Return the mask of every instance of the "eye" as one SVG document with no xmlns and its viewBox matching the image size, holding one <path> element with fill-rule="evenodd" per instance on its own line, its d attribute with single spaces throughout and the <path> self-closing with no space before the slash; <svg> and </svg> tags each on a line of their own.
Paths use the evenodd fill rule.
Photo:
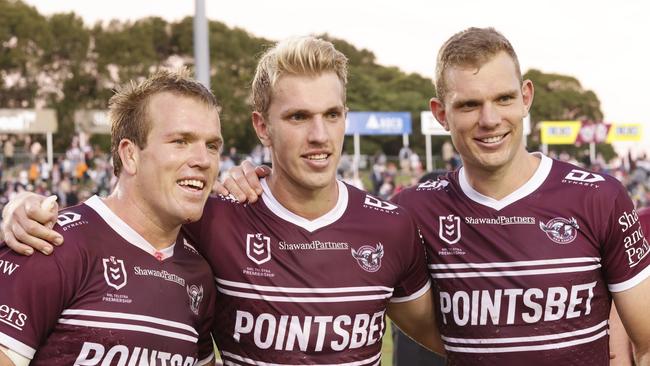
<svg viewBox="0 0 650 366">
<path fill-rule="evenodd" d="M 326 114 L 327 119 L 328 118 L 333 120 L 335 119 L 337 119 L 342 116 L 341 112 L 337 111 L 331 111 Z"/>
<path fill-rule="evenodd" d="M 184 139 L 176 139 L 171 142 L 178 145 L 186 145 L 187 143 L 188 142 Z"/>
<path fill-rule="evenodd" d="M 303 121 L 307 119 L 308 117 L 305 113 L 299 112 L 298 112 L 291 115 L 290 114 L 290 119 L 294 121 Z"/>
<path fill-rule="evenodd" d="M 207 146 L 207 148 L 213 151 L 220 152 L 221 149 L 221 145 L 218 143 L 208 143 Z"/>
<path fill-rule="evenodd" d="M 505 95 L 498 98 L 498 102 L 502 104 L 506 104 L 512 101 L 515 98 L 511 95 Z"/>
</svg>

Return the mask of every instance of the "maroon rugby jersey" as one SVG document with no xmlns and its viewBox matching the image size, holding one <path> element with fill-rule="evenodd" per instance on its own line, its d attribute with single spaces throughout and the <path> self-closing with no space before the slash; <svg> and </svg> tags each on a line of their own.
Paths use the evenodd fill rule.
<svg viewBox="0 0 650 366">
<path fill-rule="evenodd" d="M 589 172 L 575 166 L 540 155 L 541 162 L 535 174 L 525 185 L 500 201 L 489 198 L 472 189 L 461 169 L 437 181 L 430 181 L 404 191 L 394 199 L 413 215 L 425 238 L 442 334 L 450 365 L 608 365 L 608 318 L 611 302 L 610 293 L 630 289 L 650 276 L 650 248 L 640 229 L 637 215 L 623 186 L 612 177 Z"/>
<path fill-rule="evenodd" d="M 202 247 L 203 253 L 212 266 L 218 291 L 216 328 L 213 334 L 225 364 L 249 365 L 253 364 L 378 365 L 381 360 L 381 341 L 385 328 L 385 312 L 390 301 L 399 302 L 418 298 L 430 288 L 424 250 L 414 222 L 404 210 L 390 203 L 376 199 L 357 189 L 338 182 L 339 197 L 335 207 L 327 214 L 312 221 L 297 216 L 286 209 L 272 196 L 264 180 L 264 192 L 261 200 L 254 204 L 240 204 L 225 197 L 212 197 L 208 202 L 201 222 L 189 227 Z"/>
<path fill-rule="evenodd" d="M 33 361 L 30 365 L 145 365 L 190 366 L 207 364 L 214 359 L 210 330 L 213 324 L 215 291 L 210 267 L 181 234 L 175 244 L 159 253 L 160 261 L 153 256 L 156 249 L 114 214 L 96 195 L 83 204 L 61 211 L 55 229 L 64 236 L 66 242 L 49 257 L 38 254 L 28 257 L 16 254 L 5 247 L 0 250 L 0 343 Z"/>
</svg>

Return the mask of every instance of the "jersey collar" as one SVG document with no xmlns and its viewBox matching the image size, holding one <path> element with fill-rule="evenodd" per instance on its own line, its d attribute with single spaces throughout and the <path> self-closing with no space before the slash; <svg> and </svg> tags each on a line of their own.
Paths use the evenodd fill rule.
<svg viewBox="0 0 650 366">
<path fill-rule="evenodd" d="M 112 229 L 126 241 L 135 246 L 154 256 L 160 260 L 164 260 L 172 256 L 174 252 L 175 243 L 166 248 L 159 250 L 157 249 L 119 217 L 97 196 L 94 195 L 84 202 L 84 203 L 95 211 Z M 157 255 L 157 257 L 155 253 L 161 253 Z"/>
<path fill-rule="evenodd" d="M 499 200 L 486 196 L 473 189 L 469 183 L 465 174 L 465 170 L 462 166 L 459 171 L 459 182 L 461 189 L 466 196 L 477 203 L 494 209 L 498 211 L 511 204 L 527 196 L 539 188 L 545 180 L 549 174 L 553 163 L 552 159 L 540 153 L 532 153 L 542 158 L 539 165 L 533 176 L 524 184 L 516 190 L 507 196 Z"/>
<path fill-rule="evenodd" d="M 277 216 L 284 220 L 301 227 L 307 231 L 312 232 L 335 222 L 344 214 L 348 204 L 348 190 L 345 184 L 337 180 L 338 190 L 338 197 L 336 205 L 330 211 L 319 217 L 313 220 L 309 220 L 293 213 L 283 206 L 273 195 L 265 179 L 262 179 L 261 182 L 263 189 L 262 199 L 266 206 Z"/>
</svg>

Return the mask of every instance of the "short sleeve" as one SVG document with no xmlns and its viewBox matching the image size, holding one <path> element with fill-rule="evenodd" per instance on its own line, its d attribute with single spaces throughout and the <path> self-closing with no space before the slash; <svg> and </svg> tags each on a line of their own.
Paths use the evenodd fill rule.
<svg viewBox="0 0 650 366">
<path fill-rule="evenodd" d="M 394 290 L 393 297 L 389 300 L 392 302 L 404 302 L 416 299 L 423 295 L 430 287 L 430 282 L 426 262 L 425 249 L 419 231 L 411 218 L 405 212 L 405 215 L 408 219 L 408 233 L 411 235 L 404 235 L 405 240 L 400 247 L 400 252 L 403 256 L 401 259 L 404 264 L 403 270 L 400 277 L 400 281 Z"/>
<path fill-rule="evenodd" d="M 65 271 L 70 267 L 74 272 L 82 265 L 74 262 L 71 257 L 77 257 L 76 250 L 74 243 L 66 242 L 66 245 L 59 248 L 50 256 L 45 256 L 37 252 L 29 257 L 16 254 L 2 244 L 0 247 L 0 344 L 27 358 L 32 359 L 38 348 L 45 340 L 56 324 L 65 305 L 72 297 L 78 284 L 75 278 Z"/>
<path fill-rule="evenodd" d="M 610 292 L 624 291 L 637 285 L 650 276 L 650 246 L 641 227 L 638 215 L 634 208 L 633 204 L 623 186 L 618 183 L 618 189 L 609 216 L 605 218 L 607 224 L 602 246 L 603 267 Z"/>
</svg>

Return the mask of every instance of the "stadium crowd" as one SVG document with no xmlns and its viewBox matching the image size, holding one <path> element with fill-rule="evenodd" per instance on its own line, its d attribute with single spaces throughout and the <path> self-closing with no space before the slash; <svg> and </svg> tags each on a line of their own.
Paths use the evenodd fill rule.
<svg viewBox="0 0 650 366">
<path fill-rule="evenodd" d="M 60 208 L 71 206 L 83 201 L 94 194 L 107 196 L 115 182 L 109 153 L 96 146 L 85 143 L 80 136 L 75 136 L 66 151 L 55 155 L 53 167 L 49 169 L 43 145 L 29 135 L 6 135 L 0 135 L 0 211 L 15 194 L 26 190 L 45 195 L 57 195 Z M 414 184 L 425 173 L 422 162 L 417 153 L 406 146 L 398 155 L 389 157 L 380 150 L 368 158 L 368 176 L 365 185 L 363 179 L 354 175 L 352 157 L 343 154 L 338 172 L 341 179 L 353 185 L 366 190 L 382 198 L 389 198 L 404 188 Z M 594 162 L 589 162 L 588 157 L 574 157 L 565 152 L 550 151 L 548 156 L 579 165 L 591 170 L 614 176 L 626 186 L 637 208 L 650 207 L 650 160 L 644 156 L 634 159 L 630 156 L 607 161 L 599 154 Z M 270 161 L 268 151 L 258 144 L 249 154 L 240 154 L 235 147 L 231 147 L 222 153 L 221 170 L 222 174 L 243 160 L 248 159 L 259 165 Z M 460 163 L 458 155 L 443 144 L 442 155 L 445 169 L 456 169 Z"/>
</svg>

